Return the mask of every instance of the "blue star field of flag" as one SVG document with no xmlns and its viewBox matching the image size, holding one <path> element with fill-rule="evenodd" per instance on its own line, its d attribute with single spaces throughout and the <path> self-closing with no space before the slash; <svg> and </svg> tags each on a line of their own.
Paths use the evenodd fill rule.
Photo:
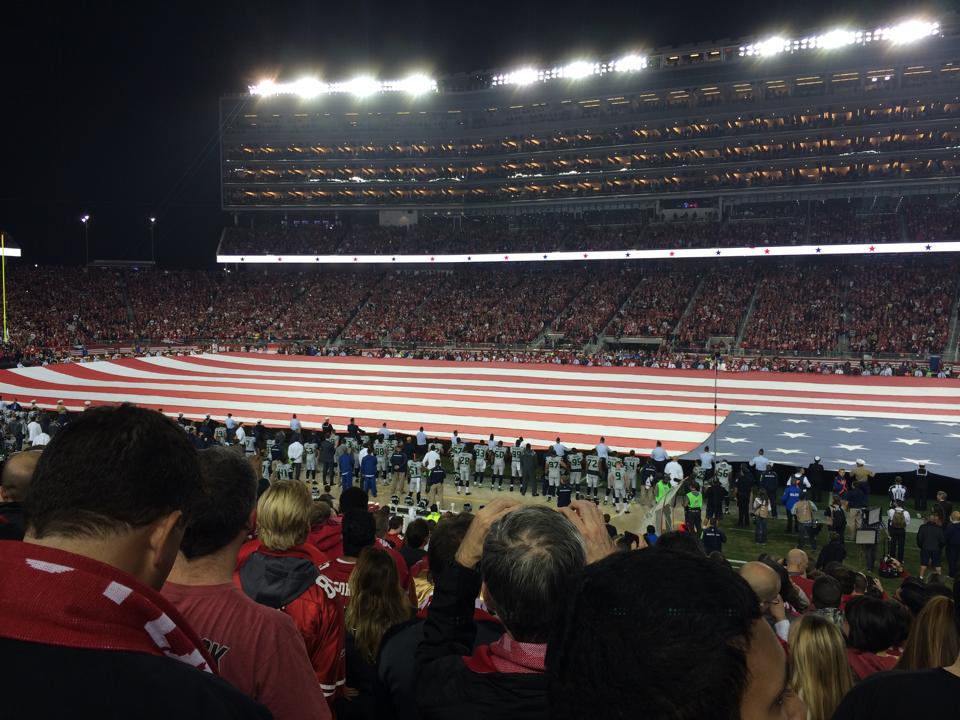
<svg viewBox="0 0 960 720">
<path fill-rule="evenodd" d="M 826 469 L 852 468 L 860 458 L 874 472 L 912 472 L 922 462 L 932 474 L 960 479 L 960 422 L 944 421 L 899 420 L 886 418 L 866 418 L 839 414 L 835 416 L 748 412 L 734 411 L 727 416 L 712 436 L 682 458 L 695 460 L 708 444 L 717 458 L 723 458 L 730 462 L 749 461 L 762 447 L 766 456 L 775 463 L 792 466 L 807 466 L 818 456 Z"/>
</svg>

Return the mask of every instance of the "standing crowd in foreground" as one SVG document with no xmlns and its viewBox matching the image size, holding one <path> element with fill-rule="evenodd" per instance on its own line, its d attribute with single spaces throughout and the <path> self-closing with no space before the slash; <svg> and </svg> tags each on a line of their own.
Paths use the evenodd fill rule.
<svg viewBox="0 0 960 720">
<path fill-rule="evenodd" d="M 4 501 L 22 503 L 23 540 L 0 541 L 0 646 L 5 662 L 5 709 L 11 716 L 60 717 L 67 711 L 85 716 L 169 717 L 173 715 L 242 718 L 583 718 L 593 714 L 663 718 L 862 718 L 910 713 L 922 701 L 925 713 L 950 713 L 959 688 L 957 595 L 933 577 L 921 582 L 906 578 L 893 599 L 839 562 L 815 575 L 799 548 L 782 560 L 766 556 L 735 571 L 718 552 L 708 557 L 695 535 L 679 532 L 612 539 L 594 502 L 572 500 L 568 506 L 526 505 L 506 495 L 471 513 L 403 520 L 368 504 L 369 496 L 357 486 L 343 490 L 335 509 L 329 497 L 314 501 L 306 484 L 289 479 L 260 484 L 254 462 L 230 448 L 196 449 L 176 423 L 153 411 L 122 405 L 89 410 L 59 430 L 48 445 L 10 456 L 2 472 Z"/>
</svg>

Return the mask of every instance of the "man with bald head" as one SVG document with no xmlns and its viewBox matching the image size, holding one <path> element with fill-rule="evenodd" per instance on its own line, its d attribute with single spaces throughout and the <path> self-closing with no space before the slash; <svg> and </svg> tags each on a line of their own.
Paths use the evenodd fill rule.
<svg viewBox="0 0 960 720">
<path fill-rule="evenodd" d="M 808 600 L 812 599 L 812 593 L 813 581 L 806 576 L 809 560 L 806 552 L 798 548 L 793 548 L 787 553 L 785 565 L 792 583 L 798 587 L 805 595 Z"/>
<path fill-rule="evenodd" d="M 0 540 L 23 540 L 25 527 L 22 504 L 27 492 L 40 456 L 40 450 L 28 450 L 11 455 L 7 460 L 0 475 Z"/>
<path fill-rule="evenodd" d="M 740 571 L 740 575 L 750 586 L 758 597 L 760 612 L 776 632 L 777 637 L 786 644 L 789 633 L 790 622 L 787 618 L 782 598 L 780 594 L 781 588 L 779 574 L 765 563 L 757 561 L 753 561 L 744 564 Z"/>
</svg>

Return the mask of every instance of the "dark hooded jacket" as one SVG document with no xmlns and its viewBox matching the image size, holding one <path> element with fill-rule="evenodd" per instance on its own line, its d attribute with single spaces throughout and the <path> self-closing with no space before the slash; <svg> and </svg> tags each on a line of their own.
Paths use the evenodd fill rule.
<svg viewBox="0 0 960 720">
<path fill-rule="evenodd" d="M 303 545 L 280 551 L 269 550 L 256 539 L 244 545 L 241 550 L 234 581 L 250 598 L 259 603 L 282 611 L 292 618 L 300 631 L 319 682 L 327 698 L 341 696 L 345 683 L 345 631 L 343 613 L 336 601 L 315 583 L 319 573 L 317 565 L 325 560 L 314 547 Z"/>
</svg>

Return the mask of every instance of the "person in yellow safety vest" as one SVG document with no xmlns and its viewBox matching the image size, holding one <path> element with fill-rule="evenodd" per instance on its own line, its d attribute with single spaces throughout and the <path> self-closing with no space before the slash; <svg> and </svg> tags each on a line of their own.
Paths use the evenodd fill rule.
<svg viewBox="0 0 960 720">
<path fill-rule="evenodd" d="M 658 505 L 662 503 L 671 489 L 671 485 L 669 481 L 666 477 L 661 475 L 655 486 L 655 503 Z"/>
<path fill-rule="evenodd" d="M 690 490 L 686 495 L 686 502 L 685 521 L 689 530 L 699 536 L 702 529 L 702 516 L 703 498 L 698 484 L 693 483 Z"/>
<path fill-rule="evenodd" d="M 655 494 L 655 508 L 659 508 L 661 512 L 659 523 L 657 528 L 660 533 L 668 531 L 672 528 L 672 508 L 666 503 L 666 499 L 672 487 L 668 478 L 661 474 L 654 488 Z"/>
<path fill-rule="evenodd" d="M 432 504 L 430 508 L 431 512 L 426 515 L 424 519 L 430 521 L 439 522 L 442 516 L 441 515 L 436 504 Z"/>
</svg>

